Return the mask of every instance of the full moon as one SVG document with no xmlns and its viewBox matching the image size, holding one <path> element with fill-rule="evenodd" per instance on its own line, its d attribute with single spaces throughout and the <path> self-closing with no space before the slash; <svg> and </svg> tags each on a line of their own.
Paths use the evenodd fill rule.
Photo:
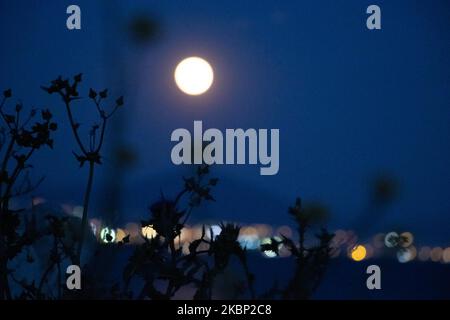
<svg viewBox="0 0 450 320">
<path fill-rule="evenodd" d="M 206 92 L 211 86 L 213 82 L 214 77 L 213 70 L 210 64 L 205 60 L 199 57 L 189 57 L 182 60 L 177 66 L 175 70 L 174 75 L 175 81 L 180 90 L 189 95 L 200 95 Z"/>
</svg>

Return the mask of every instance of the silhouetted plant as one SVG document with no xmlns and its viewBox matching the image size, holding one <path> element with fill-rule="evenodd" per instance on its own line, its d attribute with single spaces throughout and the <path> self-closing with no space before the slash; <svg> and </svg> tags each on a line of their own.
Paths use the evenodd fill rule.
<svg viewBox="0 0 450 320">
<path fill-rule="evenodd" d="M 203 225 L 201 237 L 189 243 L 189 252 L 183 256 L 182 248 L 178 240 L 194 207 L 199 206 L 204 200 L 215 201 L 210 193 L 211 187 L 216 185 L 219 180 L 214 178 L 204 181 L 209 171 L 209 166 L 199 166 L 195 176 L 184 180 L 184 188 L 173 200 L 169 200 L 164 197 L 150 207 L 151 218 L 147 221 L 142 221 L 142 227 L 150 226 L 156 231 L 156 235 L 149 239 L 144 237 L 144 243 L 136 248 L 124 271 L 125 287 L 125 294 L 129 296 L 128 287 L 132 278 L 139 275 L 144 281 L 144 286 L 137 298 L 164 299 L 171 299 L 182 286 L 194 285 L 197 289 L 193 299 L 211 299 L 214 278 L 223 271 L 229 263 L 230 257 L 234 255 L 238 257 L 244 269 L 252 296 L 254 295 L 252 286 L 253 278 L 247 267 L 246 252 L 239 244 L 237 240 L 240 228 L 232 224 L 222 224 L 220 234 L 214 236 L 212 228 L 209 232 L 209 238 L 206 237 L 206 227 Z M 184 195 L 188 196 L 187 210 L 179 210 L 180 201 Z M 157 285 L 157 281 L 163 281 L 165 286 L 162 291 Z"/>
<path fill-rule="evenodd" d="M 98 92 L 90 88 L 88 96 L 95 106 L 102 124 L 93 124 L 89 133 L 89 144 L 83 143 L 79 132 L 80 124 L 75 121 L 72 111 L 72 103 L 81 99 L 78 91 L 78 87 L 82 80 L 82 73 L 73 77 L 73 81 L 59 77 L 51 82 L 51 85 L 47 87 L 42 87 L 47 93 L 52 94 L 56 93 L 60 96 L 65 106 L 72 131 L 81 154 L 73 153 L 81 167 L 87 162 L 89 166 L 89 171 L 88 180 L 83 201 L 83 211 L 80 232 L 80 237 L 75 257 L 74 263 L 79 265 L 85 236 L 85 232 L 88 221 L 88 210 L 91 191 L 92 189 L 95 165 L 101 165 L 101 151 L 104 141 L 106 128 L 108 121 L 113 115 L 124 103 L 123 96 L 116 99 L 114 105 L 109 113 L 103 108 L 102 103 L 106 100 L 108 93 L 107 89 Z"/>
<path fill-rule="evenodd" d="M 9 281 L 12 271 L 8 269 L 8 262 L 15 258 L 24 248 L 34 242 L 39 236 L 35 229 L 33 224 L 27 224 L 24 228 L 20 214 L 23 210 L 11 210 L 10 201 L 15 197 L 21 196 L 29 193 L 38 186 L 42 179 L 33 184 L 28 176 L 28 170 L 32 167 L 29 162 L 35 152 L 45 146 L 52 148 L 54 144 L 50 134 L 57 129 L 57 124 L 52 121 L 52 113 L 46 109 L 41 111 L 39 115 L 37 109 L 32 109 L 25 117 L 22 103 L 18 102 L 12 110 L 5 110 L 5 104 L 12 96 L 12 92 L 9 88 L 3 92 L 3 97 L 0 104 L 0 116 L 2 123 L 0 130 L 0 149 L 1 153 L 0 172 L 0 299 L 12 299 Z"/>
<path fill-rule="evenodd" d="M 289 207 L 289 213 L 295 220 L 299 237 L 298 242 L 296 242 L 290 238 L 283 235 L 279 238 L 272 237 L 269 243 L 261 245 L 261 251 L 271 251 L 278 255 L 281 247 L 284 246 L 295 260 L 295 268 L 294 275 L 285 289 L 280 289 L 275 284 L 262 298 L 274 298 L 279 297 L 283 299 L 308 299 L 316 289 L 322 278 L 328 264 L 330 257 L 330 253 L 332 249 L 331 244 L 334 235 L 329 233 L 325 228 L 321 228 L 320 232 L 314 236 L 318 242 L 311 246 L 307 246 L 305 240 L 309 231 L 318 220 L 325 214 L 322 208 L 315 206 L 303 209 L 301 199 L 297 198 L 294 206 Z"/>
<path fill-rule="evenodd" d="M 101 153 L 108 121 L 123 104 L 123 97 L 116 99 L 109 113 L 102 107 L 107 97 L 107 89 L 97 92 L 90 88 L 88 96 L 97 110 L 101 123 L 91 126 L 88 143 L 83 143 L 79 130 L 80 125 L 76 122 L 72 112 L 72 104 L 81 98 L 77 89 L 83 78 L 81 73 L 70 80 L 59 77 L 51 82 L 50 86 L 42 88 L 51 95 L 55 93 L 61 97 L 67 113 L 72 132 L 79 150 L 74 154 L 81 168 L 86 162 L 90 168 L 83 200 L 83 212 L 80 226 L 74 224 L 69 217 L 59 217 L 55 214 L 46 214 L 46 225 L 42 228 L 37 226 L 34 201 L 30 215 L 23 210 L 12 210 L 10 204 L 12 198 L 28 194 L 35 189 L 43 179 L 33 184 L 28 175 L 32 155 L 43 146 L 53 147 L 52 132 L 58 128 L 49 110 L 31 110 L 28 116 L 24 117 L 22 104 L 18 103 L 12 111 L 6 111 L 4 106 L 12 96 L 11 90 L 4 91 L 0 107 L 0 153 L 0 299 L 12 299 L 10 280 L 22 291 L 14 297 L 25 299 L 103 298 L 172 299 L 183 287 L 192 286 L 196 289 L 192 299 L 211 299 L 217 277 L 225 272 L 233 258 L 237 259 L 242 267 L 245 277 L 245 285 L 238 288 L 239 295 L 248 291 L 250 298 L 255 298 L 253 274 L 249 271 L 247 251 L 238 241 L 240 227 L 230 223 L 220 223 L 221 231 L 215 235 L 212 228 L 202 227 L 200 237 L 192 241 L 184 251 L 181 245 L 181 236 L 193 210 L 206 201 L 215 201 L 210 191 L 218 182 L 218 178 L 209 178 L 210 167 L 205 165 L 196 166 L 196 175 L 184 179 L 184 188 L 171 200 L 162 195 L 160 200 L 149 207 L 150 218 L 141 222 L 142 227 L 151 227 L 156 231 L 155 236 L 148 238 L 143 235 L 143 243 L 136 246 L 123 271 L 123 287 L 118 282 L 108 290 L 95 279 L 88 279 L 90 274 L 83 274 L 83 289 L 79 292 L 72 292 L 66 289 L 63 268 L 68 262 L 79 265 L 88 223 L 88 210 L 93 182 L 95 166 L 101 164 Z M 332 235 L 323 228 L 317 236 L 315 245 L 307 245 L 306 237 L 311 231 L 317 217 L 323 214 L 321 207 L 303 208 L 299 198 L 294 205 L 288 209 L 298 226 L 299 238 L 297 242 L 284 235 L 272 238 L 270 243 L 261 245 L 261 250 L 278 253 L 281 247 L 287 248 L 295 260 L 295 272 L 288 286 L 282 289 L 275 285 L 265 297 L 289 299 L 300 299 L 309 298 L 320 282 L 329 261 Z M 29 281 L 19 278 L 14 270 L 8 268 L 8 264 L 27 248 L 45 238 L 52 241 L 46 257 L 44 269 L 38 277 Z M 119 242 L 108 247 L 119 250 L 131 241 L 129 234 Z M 139 277 L 143 284 L 137 294 L 132 292 L 131 281 Z M 25 262 L 33 266 L 34 257 L 27 253 Z M 106 242 L 112 242 L 112 235 L 106 234 Z M 106 250 L 101 245 L 97 250 Z"/>
<path fill-rule="evenodd" d="M 35 229 L 42 238 L 47 236 L 51 238 L 52 244 L 46 260 L 46 266 L 41 275 L 39 281 L 32 280 L 31 283 L 22 279 L 18 279 L 11 273 L 12 280 L 19 285 L 22 289 L 18 299 L 31 300 L 62 299 L 67 291 L 65 284 L 65 268 L 63 271 L 63 264 L 65 260 L 73 261 L 75 254 L 74 245 L 76 237 L 73 231 L 74 229 L 68 217 L 58 217 L 50 214 L 46 216 L 46 227 L 40 230 L 36 228 L 35 215 L 32 215 L 32 223 Z M 52 294 L 53 289 L 48 290 L 45 285 L 49 283 L 56 284 L 56 294 Z M 27 257 L 27 263 L 32 264 L 35 262 L 31 255 Z M 55 277 L 52 273 L 57 273 Z M 56 281 L 51 281 L 53 277 Z"/>
</svg>

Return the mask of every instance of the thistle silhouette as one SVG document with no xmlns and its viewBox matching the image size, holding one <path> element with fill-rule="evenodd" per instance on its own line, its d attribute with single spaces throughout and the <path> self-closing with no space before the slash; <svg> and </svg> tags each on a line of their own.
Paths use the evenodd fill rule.
<svg viewBox="0 0 450 320">
<path fill-rule="evenodd" d="M 248 282 L 248 288 L 253 298 L 253 275 L 249 272 L 246 259 L 246 250 L 242 248 L 237 240 L 240 228 L 232 224 L 221 224 L 221 233 L 215 236 L 212 229 L 209 230 L 209 237 L 206 236 L 206 226 L 203 226 L 200 238 L 193 240 L 189 245 L 187 254 L 183 254 L 182 247 L 177 242 L 193 209 L 205 201 L 215 201 L 211 194 L 211 188 L 217 184 L 218 178 L 205 179 L 209 172 L 209 166 L 202 165 L 197 167 L 196 176 L 184 179 L 184 187 L 173 200 L 169 200 L 164 197 L 150 207 L 150 219 L 141 223 L 143 227 L 150 226 L 156 230 L 156 236 L 150 239 L 144 238 L 145 242 L 135 250 L 124 271 L 124 278 L 126 282 L 124 296 L 130 296 L 128 285 L 133 277 L 138 276 L 144 280 L 144 286 L 137 298 L 164 299 L 171 299 L 183 286 L 194 285 L 197 289 L 193 297 L 195 299 L 211 299 L 214 280 L 228 266 L 230 257 L 234 255 L 238 257 L 244 269 Z M 181 200 L 185 195 L 188 199 L 187 209 L 179 210 Z M 161 290 L 156 284 L 159 280 L 165 282 L 165 289 Z M 208 257 L 212 257 L 212 261 L 208 261 Z"/>
<path fill-rule="evenodd" d="M 95 106 L 101 121 L 101 125 L 93 124 L 89 132 L 89 144 L 83 143 L 79 131 L 80 124 L 75 121 L 72 110 L 72 104 L 76 101 L 83 99 L 79 96 L 78 87 L 82 80 L 82 74 L 78 74 L 73 77 L 73 81 L 59 77 L 51 82 L 50 86 L 41 88 L 50 94 L 58 94 L 61 98 L 66 109 L 72 132 L 78 146 L 80 154 L 73 152 L 74 155 L 81 167 L 87 162 L 89 167 L 88 179 L 83 201 L 83 210 L 80 233 L 80 238 L 74 261 L 73 262 L 78 265 L 80 264 L 81 256 L 88 219 L 88 210 L 93 182 L 95 165 L 101 165 L 101 150 L 104 143 L 105 134 L 108 121 L 120 107 L 124 105 L 124 100 L 122 96 L 116 99 L 114 104 L 109 113 L 104 109 L 103 105 L 108 96 L 108 89 L 97 92 L 90 87 L 88 95 L 89 98 Z"/>
<path fill-rule="evenodd" d="M 321 228 L 319 233 L 315 235 L 318 244 L 311 246 L 306 246 L 305 240 L 310 230 L 325 214 L 324 209 L 317 206 L 312 206 L 308 208 L 303 208 L 301 199 L 297 198 L 294 206 L 290 207 L 288 211 L 297 224 L 298 238 L 298 242 L 284 235 L 280 235 L 281 240 L 275 237 L 271 239 L 270 243 L 261 245 L 261 251 L 273 251 L 278 255 L 281 247 L 284 246 L 295 260 L 295 269 L 294 274 L 286 288 L 281 289 L 276 285 L 262 297 L 267 298 L 298 299 L 308 299 L 317 288 L 323 276 L 329 261 L 332 248 L 331 243 L 334 235 L 329 233 L 325 228 Z"/>
<path fill-rule="evenodd" d="M 12 89 L 3 91 L 3 97 L 0 104 L 0 116 L 2 123 L 0 130 L 1 169 L 0 174 L 0 299 L 12 299 L 9 281 L 12 272 L 8 268 L 8 262 L 12 260 L 27 246 L 33 242 L 40 236 L 36 231 L 32 222 L 23 227 L 20 214 L 23 210 L 12 210 L 10 206 L 11 199 L 28 194 L 37 188 L 43 179 L 34 184 L 30 179 L 28 173 L 31 168 L 30 160 L 37 151 L 44 147 L 53 148 L 52 134 L 57 128 L 57 124 L 53 122 L 51 112 L 46 109 L 39 111 L 32 108 L 26 116 L 21 102 L 16 103 L 14 108 L 6 109 L 6 103 L 12 99 Z"/>
</svg>

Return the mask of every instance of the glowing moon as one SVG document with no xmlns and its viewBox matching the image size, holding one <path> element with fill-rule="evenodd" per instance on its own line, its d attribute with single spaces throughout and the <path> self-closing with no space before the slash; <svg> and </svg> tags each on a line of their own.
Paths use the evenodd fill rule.
<svg viewBox="0 0 450 320">
<path fill-rule="evenodd" d="M 213 70 L 210 64 L 205 60 L 199 57 L 190 57 L 181 61 L 177 66 L 175 70 L 174 75 L 175 81 L 180 90 L 189 95 L 199 95 L 205 93 L 211 86 L 213 82 L 214 77 Z"/>
</svg>

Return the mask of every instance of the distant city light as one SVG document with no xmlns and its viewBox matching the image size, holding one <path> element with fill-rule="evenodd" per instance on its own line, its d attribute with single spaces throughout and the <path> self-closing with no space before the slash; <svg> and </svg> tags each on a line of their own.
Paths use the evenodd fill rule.
<svg viewBox="0 0 450 320">
<path fill-rule="evenodd" d="M 381 233 L 379 233 L 374 236 L 372 241 L 374 248 L 378 249 L 382 249 L 384 246 L 384 244 L 385 234 Z"/>
<path fill-rule="evenodd" d="M 251 250 L 257 250 L 260 245 L 260 241 L 257 235 L 255 234 L 243 234 L 245 235 L 240 235 L 238 238 L 238 242 L 240 243 L 241 247 Z"/>
<path fill-rule="evenodd" d="M 92 232 L 95 237 L 97 237 L 99 235 L 99 231 L 101 227 L 101 221 L 97 219 L 94 218 L 89 220 L 89 225 Z"/>
<path fill-rule="evenodd" d="M 271 250 L 264 250 L 262 253 L 264 254 L 262 255 L 268 258 L 273 258 L 277 257 L 277 253 L 275 251 Z M 272 238 L 263 238 L 265 239 L 261 240 L 261 245 L 266 244 L 272 244 Z M 280 241 L 281 241 L 281 238 L 277 237 L 274 237 L 275 240 Z M 278 250 L 280 250 L 282 246 L 282 244 L 281 244 L 278 246 Z"/>
<path fill-rule="evenodd" d="M 375 252 L 375 251 L 373 246 L 369 244 L 365 244 L 364 246 L 366 249 L 366 255 L 365 259 L 368 259 L 374 256 Z"/>
<path fill-rule="evenodd" d="M 421 247 L 418 254 L 418 259 L 421 261 L 426 261 L 430 259 L 431 249 L 430 247 L 426 246 L 422 247 Z"/>
<path fill-rule="evenodd" d="M 366 248 L 362 245 L 357 245 L 351 249 L 351 253 L 350 255 L 353 261 L 361 261 L 366 258 L 367 252 Z"/>
<path fill-rule="evenodd" d="M 107 227 L 106 227 L 102 229 L 100 233 L 100 239 L 105 243 L 110 243 L 115 242 L 116 236 L 114 229 L 111 229 Z"/>
<path fill-rule="evenodd" d="M 72 215 L 79 218 L 82 218 L 84 208 L 82 207 L 84 206 L 75 206 L 72 211 Z"/>
<path fill-rule="evenodd" d="M 41 197 L 33 197 L 32 200 L 32 205 L 35 206 L 46 203 L 46 199 Z"/>
<path fill-rule="evenodd" d="M 221 227 L 218 225 L 212 225 L 208 227 L 207 226 L 206 234 L 206 238 L 209 239 L 215 239 L 222 231 Z"/>
<path fill-rule="evenodd" d="M 450 263 L 450 247 L 447 247 L 443 252 L 442 259 L 444 263 Z"/>
<path fill-rule="evenodd" d="M 429 261 L 450 264 L 450 246 L 445 248 L 424 246 L 417 248 L 413 245 L 414 237 L 410 231 L 399 234 L 393 231 L 386 234 L 380 233 L 374 235 L 369 243 L 357 244 L 358 237 L 354 231 L 337 229 L 331 243 L 330 257 L 335 258 L 339 257 L 342 252 L 347 252 L 347 256 L 354 261 L 359 261 L 383 255 L 383 247 L 397 248 L 396 257 L 401 264 L 417 259 L 422 262 Z M 101 228 L 102 224 L 100 220 L 94 218 L 89 220 L 89 225 L 93 234 L 98 236 L 100 241 L 104 243 L 120 242 L 125 236 L 130 235 L 130 244 L 139 244 L 143 242 L 142 236 L 148 238 L 155 237 L 157 233 L 151 226 L 141 227 L 136 223 L 127 223 L 124 229 L 119 228 L 115 229 L 108 227 Z M 260 250 L 261 244 L 271 244 L 273 235 L 281 235 L 296 238 L 290 226 L 272 226 L 265 224 L 252 224 L 246 226 L 242 226 L 239 234 L 238 241 L 241 247 L 251 250 Z M 181 231 L 177 244 L 182 250 L 183 254 L 189 254 L 189 245 L 192 241 L 201 237 L 203 225 L 185 226 Z M 262 255 L 267 258 L 288 257 L 292 254 L 288 248 L 280 244 L 277 252 L 270 250 L 263 251 Z M 205 226 L 206 239 L 211 239 L 211 229 L 214 239 L 223 231 L 219 225 Z M 82 213 L 82 206 L 69 207 L 65 204 L 64 210 L 69 214 L 76 215 Z M 277 241 L 283 240 L 278 236 L 274 237 Z"/>
<path fill-rule="evenodd" d="M 389 232 L 385 237 L 384 244 L 385 242 L 386 247 L 391 248 L 392 248 L 398 245 L 398 241 L 399 237 L 398 233 L 394 232 Z"/>
<path fill-rule="evenodd" d="M 414 246 L 413 246 L 406 248 L 402 248 L 397 251 L 397 258 L 400 263 L 406 263 L 411 261 L 415 259 L 417 252 Z"/>
<path fill-rule="evenodd" d="M 345 244 L 346 240 L 346 232 L 343 230 L 339 229 L 334 232 L 333 242 L 335 247 L 338 247 L 344 244 Z"/>
<path fill-rule="evenodd" d="M 144 237 L 148 239 L 154 238 L 156 235 L 156 231 L 150 226 L 146 226 L 141 228 L 141 232 Z"/>
<path fill-rule="evenodd" d="M 92 233 L 95 235 L 97 234 L 97 226 L 94 224 L 96 223 L 90 222 L 90 225 Z"/>
<path fill-rule="evenodd" d="M 404 232 L 400 234 L 401 239 L 402 237 L 401 245 L 404 247 L 408 247 L 413 244 L 414 238 L 412 234 L 413 233 L 408 232 Z"/>
<path fill-rule="evenodd" d="M 268 225 L 262 224 L 257 224 L 253 226 L 257 231 L 257 233 L 261 238 L 266 237 L 270 237 L 272 234 L 272 227 Z"/>
<path fill-rule="evenodd" d="M 276 231 L 276 233 L 287 237 L 290 238 L 293 236 L 293 233 L 290 227 L 288 226 L 280 226 Z"/>
<path fill-rule="evenodd" d="M 341 249 L 339 247 L 336 247 L 332 248 L 332 249 L 330 253 L 330 257 L 333 258 L 338 258 L 341 252 Z"/>
<path fill-rule="evenodd" d="M 181 230 L 180 235 L 180 241 L 183 243 L 188 243 L 194 240 L 193 237 L 193 229 L 188 227 L 189 226 L 186 226 Z"/>
<path fill-rule="evenodd" d="M 350 230 L 349 229 L 346 233 L 346 243 L 350 246 L 352 247 L 356 246 L 358 241 L 358 237 L 354 231 Z"/>
<path fill-rule="evenodd" d="M 142 234 L 142 229 L 140 225 L 136 223 L 127 223 L 125 227 L 126 232 L 130 235 L 130 239 L 135 239 L 140 238 L 140 237 Z"/>
<path fill-rule="evenodd" d="M 126 236 L 126 232 L 123 229 L 119 228 L 116 231 L 116 242 L 122 241 L 125 236 Z"/>
<path fill-rule="evenodd" d="M 435 262 L 439 262 L 441 259 L 443 251 L 441 247 L 436 247 L 432 249 L 430 255 L 432 261 Z"/>
</svg>

